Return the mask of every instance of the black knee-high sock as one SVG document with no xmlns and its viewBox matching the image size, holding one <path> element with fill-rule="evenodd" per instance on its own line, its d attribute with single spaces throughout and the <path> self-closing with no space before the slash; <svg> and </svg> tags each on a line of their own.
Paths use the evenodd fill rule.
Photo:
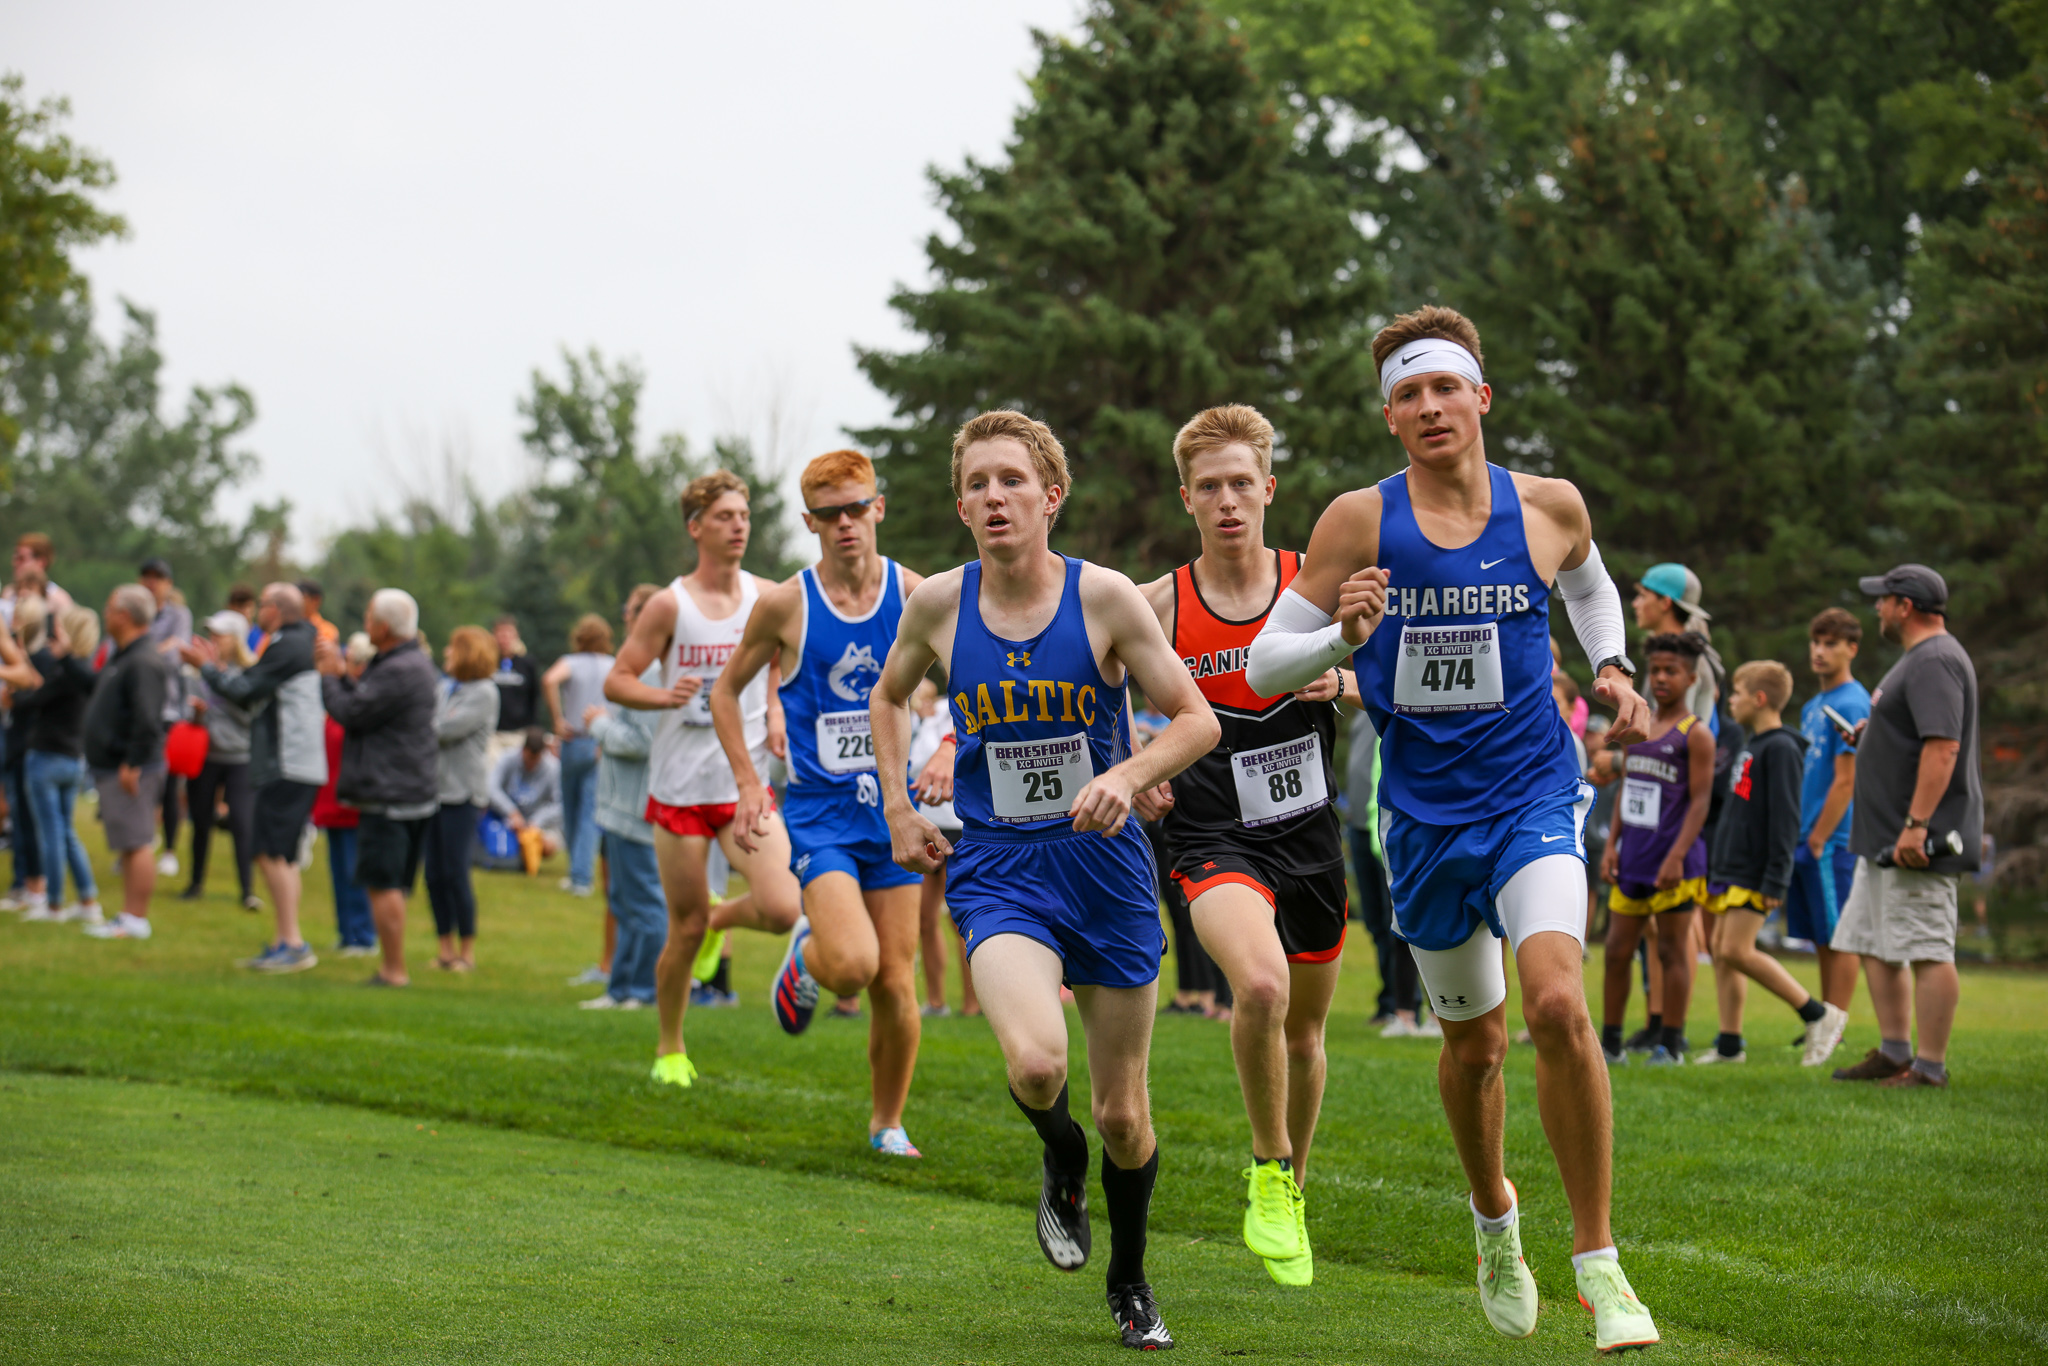
<svg viewBox="0 0 2048 1366">
<path fill-rule="evenodd" d="M 1105 1275 L 1108 1288 L 1145 1282 L 1144 1262 L 1150 1201 L 1158 1173 L 1159 1157 L 1156 1142 L 1153 1153 L 1140 1168 L 1129 1170 L 1116 1166 L 1105 1153 L 1102 1169 L 1102 1183 L 1111 1229 L 1111 1248 Z"/>
<path fill-rule="evenodd" d="M 1047 1169 L 1072 1177 L 1084 1176 L 1088 1163 L 1088 1146 L 1085 1133 L 1069 1114 L 1069 1088 L 1064 1084 L 1051 1106 L 1041 1111 L 1029 1106 L 1011 1089 L 1013 1100 L 1038 1133 L 1045 1145 L 1045 1162 Z"/>
</svg>

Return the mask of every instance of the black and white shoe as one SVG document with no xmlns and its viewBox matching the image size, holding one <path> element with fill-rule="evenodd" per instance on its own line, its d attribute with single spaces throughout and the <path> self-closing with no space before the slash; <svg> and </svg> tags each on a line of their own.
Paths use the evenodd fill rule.
<svg viewBox="0 0 2048 1366">
<path fill-rule="evenodd" d="M 1044 1254 L 1055 1268 L 1068 1272 L 1077 1271 L 1086 1264 L 1091 1248 L 1091 1236 L 1086 1204 L 1086 1175 L 1069 1177 L 1049 1169 L 1045 1170 L 1037 1221 L 1037 1237 Z"/>
<path fill-rule="evenodd" d="M 1158 1312 L 1149 1283 L 1137 1283 L 1109 1288 L 1107 1295 L 1109 1306 L 1120 1330 L 1122 1343 L 1127 1348 L 1148 1351 L 1170 1349 L 1176 1345 Z"/>
</svg>

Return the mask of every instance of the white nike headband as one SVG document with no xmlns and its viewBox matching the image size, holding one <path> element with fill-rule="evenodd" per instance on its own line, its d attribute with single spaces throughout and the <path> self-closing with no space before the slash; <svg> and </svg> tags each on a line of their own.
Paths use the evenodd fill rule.
<svg viewBox="0 0 2048 1366">
<path fill-rule="evenodd" d="M 1484 382 L 1480 367 L 1472 353 L 1459 343 L 1440 338 L 1424 337 L 1404 344 L 1388 357 L 1380 372 L 1383 400 L 1390 401 L 1394 389 L 1401 380 L 1420 374 L 1447 372 L 1466 378 L 1476 387 Z"/>
</svg>

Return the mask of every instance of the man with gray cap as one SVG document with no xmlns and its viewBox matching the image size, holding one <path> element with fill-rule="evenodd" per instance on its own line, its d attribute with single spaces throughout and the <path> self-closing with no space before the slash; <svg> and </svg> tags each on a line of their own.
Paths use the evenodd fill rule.
<svg viewBox="0 0 2048 1366">
<path fill-rule="evenodd" d="M 1836 951 L 1861 955 L 1883 1042 L 1859 1063 L 1833 1072 L 1836 1080 L 1873 1081 L 1888 1087 L 1947 1086 L 1945 1055 L 1960 991 L 1954 960 L 1959 874 L 1975 868 L 1984 820 L 1979 758 L 1977 681 L 1970 657 L 1946 628 L 1947 587 L 1941 575 L 1924 565 L 1902 564 L 1883 575 L 1860 579 L 1860 591 L 1875 600 L 1882 636 L 1906 649 L 1873 694 L 1870 717 L 1856 726 L 1857 761 L 1850 849 L 1858 857 L 1853 882 L 1831 943 Z"/>
</svg>

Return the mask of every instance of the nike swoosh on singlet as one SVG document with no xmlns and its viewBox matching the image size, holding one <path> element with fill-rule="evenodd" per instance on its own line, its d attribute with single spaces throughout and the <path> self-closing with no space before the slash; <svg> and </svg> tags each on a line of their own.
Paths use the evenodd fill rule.
<svg viewBox="0 0 2048 1366">
<path fill-rule="evenodd" d="M 1541 842 L 1553 842 L 1569 837 L 1562 835 L 1550 836 L 1541 837 Z"/>
<path fill-rule="evenodd" d="M 1502 557 L 1493 561 L 1482 561 L 1479 567 L 1483 570 L 1489 569 L 1502 562 L 1508 557 Z"/>
</svg>

